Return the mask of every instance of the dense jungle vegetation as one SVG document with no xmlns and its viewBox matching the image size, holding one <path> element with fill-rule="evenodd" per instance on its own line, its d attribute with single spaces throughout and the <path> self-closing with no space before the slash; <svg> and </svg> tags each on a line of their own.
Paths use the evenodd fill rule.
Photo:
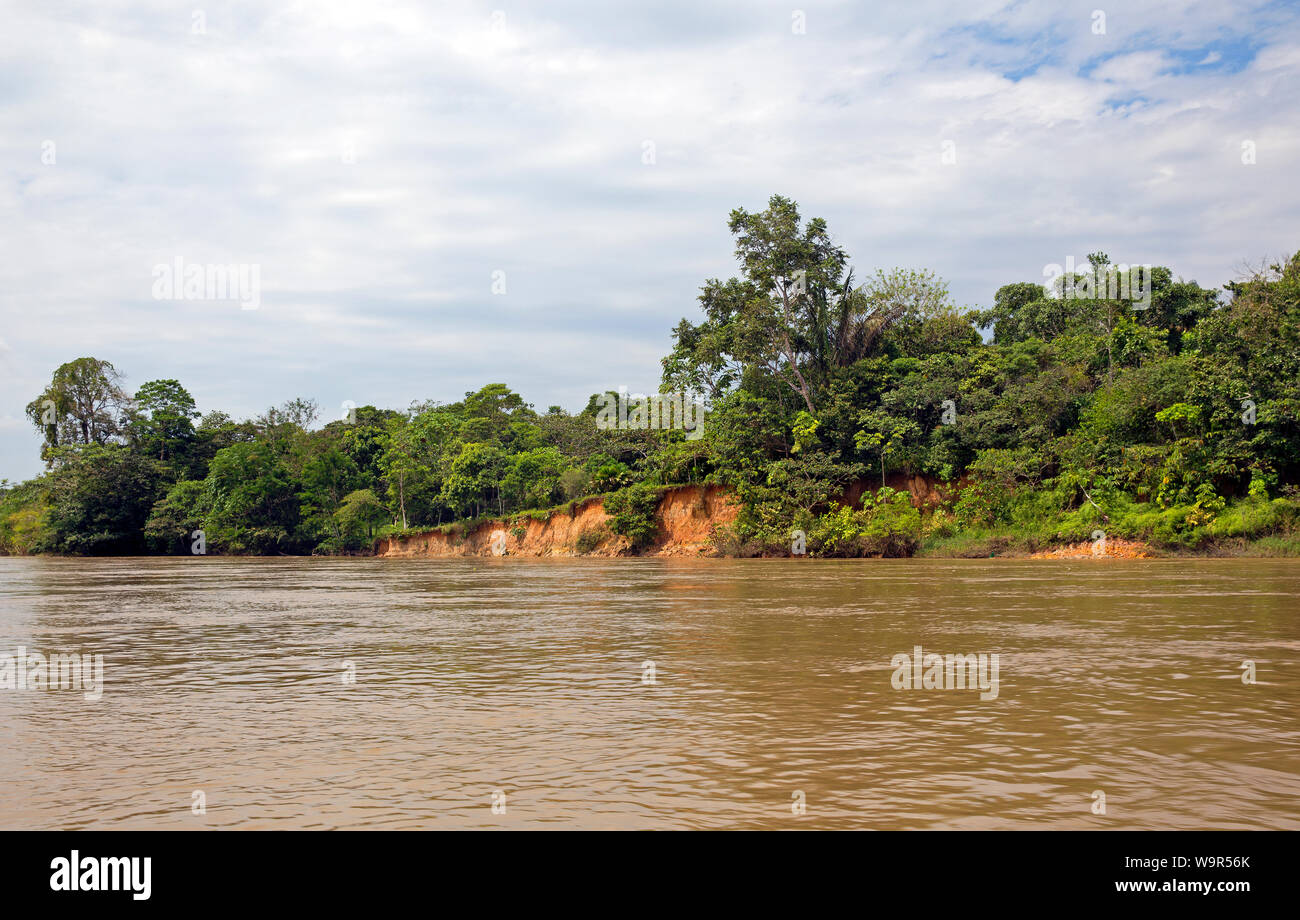
<svg viewBox="0 0 1300 920">
<path fill-rule="evenodd" d="M 59 366 L 26 411 L 44 437 L 45 474 L 23 484 L 0 483 L 0 553 L 191 553 L 199 530 L 207 553 L 332 553 L 365 551 L 378 534 L 429 528 L 486 516 L 518 520 L 594 493 L 606 496 L 611 528 L 641 545 L 653 539 L 656 496 L 668 484 L 719 484 L 733 491 L 743 510 L 715 539 L 720 551 L 738 555 L 788 552 L 794 529 L 806 532 L 808 551 L 821 555 L 992 554 L 1089 539 L 1096 530 L 1177 550 L 1300 554 L 1300 257 L 1251 270 L 1221 289 L 1203 288 L 1158 265 L 1148 273 L 1144 303 L 1117 296 L 1143 287 L 1136 271 L 1093 252 L 1084 270 L 1053 281 L 1017 281 L 998 288 L 988 309 L 959 309 L 941 280 L 929 271 L 888 270 L 859 279 L 822 219 L 801 219 L 796 203 L 776 195 L 762 212 L 731 212 L 739 274 L 702 285 L 696 319 L 681 319 L 663 365 L 661 391 L 695 393 L 708 408 L 702 438 L 676 430 L 608 430 L 596 425 L 604 389 L 575 415 L 555 405 L 540 413 L 503 383 L 492 383 L 454 403 L 418 402 L 401 411 L 364 406 L 319 426 L 317 405 L 301 398 L 242 421 L 215 409 L 202 414 L 179 380 L 150 380 L 130 394 L 111 362 L 86 356 Z M 921 477 L 943 497 L 937 505 L 914 508 L 904 478 Z"/>
</svg>

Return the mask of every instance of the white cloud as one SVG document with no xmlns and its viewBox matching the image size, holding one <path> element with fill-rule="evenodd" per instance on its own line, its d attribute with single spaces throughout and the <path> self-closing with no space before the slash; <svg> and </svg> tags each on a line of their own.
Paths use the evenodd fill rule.
<svg viewBox="0 0 1300 920">
<path fill-rule="evenodd" d="M 1294 12 L 1237 0 L 1159 3 L 1114 12 L 1098 36 L 1086 9 L 1069 13 L 1048 2 L 950 4 L 927 0 L 872 9 L 846 1 L 807 8 L 807 34 L 793 34 L 788 4 L 732 2 L 626 5 L 564 0 L 513 5 L 495 32 L 490 13 L 391 0 L 227 4 L 207 11 L 206 34 L 192 35 L 190 11 L 163 2 L 105 1 L 74 13 L 35 3 L 9 13 L 0 41 L 0 209 L 0 302 L 4 323 L 2 418 L 16 419 L 57 364 L 88 353 L 114 361 L 133 387 L 156 377 L 178 377 L 204 408 L 250 413 L 296 395 L 398 406 L 504 380 L 539 405 L 582 406 L 588 393 L 614 385 L 651 386 L 676 320 L 695 313 L 699 283 L 734 271 L 725 221 L 731 207 L 760 208 L 773 192 L 796 197 L 806 214 L 825 216 L 862 271 L 894 264 L 934 268 L 963 303 L 987 303 L 1002 282 L 1040 278 L 1042 265 L 1100 248 L 1128 262 L 1162 262 L 1208 285 L 1226 281 L 1242 259 L 1296 249 L 1300 53 Z M 260 264 L 263 309 L 151 299 L 150 269 L 179 255 L 189 261 Z M 23 477 L 40 469 L 34 431 L 0 442 L 0 476 Z M 1260 44 L 1254 61 L 1230 68 L 1217 42 Z M 1257 165 L 1241 165 L 1242 141 L 1257 144 Z M 490 293 L 494 270 L 506 271 L 508 294 Z M 942 164 L 942 142 L 955 143 L 956 165 Z M 655 142 L 655 165 L 642 165 L 643 141 Z M 41 162 L 44 141 L 55 142 L 56 163 Z"/>
</svg>

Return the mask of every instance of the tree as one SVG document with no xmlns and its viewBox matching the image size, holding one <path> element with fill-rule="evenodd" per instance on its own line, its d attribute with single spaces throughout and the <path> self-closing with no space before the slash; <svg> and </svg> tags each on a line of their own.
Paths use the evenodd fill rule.
<svg viewBox="0 0 1300 920">
<path fill-rule="evenodd" d="M 468 443 L 463 446 L 460 453 L 452 463 L 450 472 L 443 486 L 443 498 L 457 511 L 467 512 L 472 506 L 475 516 L 495 499 L 500 513 L 505 513 L 501 485 L 505 475 L 507 458 L 503 451 L 493 445 L 481 443 Z"/>
<path fill-rule="evenodd" d="M 41 477 L 15 486 L 0 480 L 0 555 L 26 555 L 49 548 L 48 505 L 49 482 L 47 477 Z"/>
<path fill-rule="evenodd" d="M 301 431 L 307 431 L 319 415 L 319 406 L 315 400 L 299 397 L 285 402 L 279 407 L 270 407 L 258 421 L 259 425 L 265 430 L 274 430 L 286 427 Z"/>
<path fill-rule="evenodd" d="M 171 487 L 165 496 L 155 503 L 144 526 L 144 536 L 154 550 L 165 553 L 179 552 L 183 554 L 191 550 L 194 531 L 204 529 L 206 517 L 210 508 L 210 496 L 203 481 L 182 480 Z"/>
<path fill-rule="evenodd" d="M 871 451 L 877 454 L 880 460 L 881 484 L 884 488 L 886 481 L 886 467 L 887 459 L 899 450 L 907 438 L 915 436 L 919 433 L 919 427 L 911 419 L 894 416 L 878 410 L 866 410 L 861 415 L 859 421 L 861 427 L 855 438 L 858 448 Z"/>
<path fill-rule="evenodd" d="M 195 438 L 189 448 L 186 478 L 200 480 L 206 477 L 210 462 L 219 451 L 236 443 L 247 443 L 256 440 L 258 433 L 256 424 L 252 421 L 235 422 L 227 413 L 215 410 L 207 413 L 200 420 L 195 432 Z"/>
<path fill-rule="evenodd" d="M 84 356 L 64 364 L 55 370 L 51 382 L 42 393 L 25 408 L 35 426 L 44 433 L 47 447 L 52 448 L 64 444 L 105 444 L 120 432 L 119 417 L 129 401 L 120 384 L 121 376 L 109 361 Z"/>
<path fill-rule="evenodd" d="M 1137 311 L 1122 286 L 1124 268 L 1093 252 L 1090 273 L 1060 278 L 1052 294 L 1027 281 L 998 288 L 993 309 L 974 318 L 994 328 L 988 344 L 937 277 L 926 271 L 877 271 L 859 286 L 821 221 L 802 221 L 793 203 L 777 196 L 761 214 L 731 213 L 741 270 L 732 279 L 704 284 L 702 322 L 679 324 L 660 390 L 708 394 L 710 405 L 703 437 L 687 441 L 680 430 L 606 429 L 604 393 L 575 416 L 553 406 L 542 417 L 504 383 L 491 383 L 454 403 L 418 402 L 405 413 L 366 407 L 313 431 L 316 406 L 296 399 L 251 422 L 213 411 L 196 424 L 193 398 L 174 380 L 150 380 L 127 407 L 112 366 L 87 357 L 61 366 L 27 413 L 45 433 L 50 472 L 15 488 L 0 480 L 0 552 L 137 552 L 141 546 L 187 553 L 193 531 L 202 529 L 215 552 L 340 552 L 361 548 L 387 514 L 404 528 L 546 506 L 593 492 L 607 493 L 615 530 L 637 540 L 653 536 L 657 496 L 667 483 L 719 484 L 740 507 L 718 544 L 741 554 L 786 553 L 792 530 L 803 530 L 813 551 L 907 553 L 915 546 L 917 515 L 908 495 L 881 488 L 894 468 L 943 480 L 928 498 L 947 506 L 927 514 L 926 539 L 944 540 L 972 527 L 1009 526 L 989 540 L 1023 539 L 1025 548 L 1084 538 L 1102 523 L 1109 533 L 1195 547 L 1213 539 L 1292 534 L 1300 518 L 1300 256 L 1261 267 L 1228 286 L 1224 300 L 1158 266 L 1135 294 L 1151 306 Z"/>
<path fill-rule="evenodd" d="M 219 451 L 211 462 L 205 485 L 212 508 L 207 519 L 213 532 L 208 534 L 209 542 L 236 552 L 270 553 L 295 551 L 303 548 L 297 537 L 300 509 L 293 476 L 274 444 L 263 441 L 235 443 Z"/>
<path fill-rule="evenodd" d="M 932 272 L 896 268 L 887 271 L 879 270 L 851 296 L 843 298 L 843 306 L 836 329 L 836 366 L 845 367 L 870 355 L 876 342 L 886 331 L 902 322 L 918 327 L 952 310 L 947 284 Z"/>
<path fill-rule="evenodd" d="M 320 535 L 328 531 L 338 532 L 334 516 L 345 496 L 360 487 L 362 478 L 355 462 L 335 445 L 317 443 L 317 452 L 305 462 L 298 478 L 299 490 L 297 494 L 300 504 L 300 513 L 306 527 Z"/>
<path fill-rule="evenodd" d="M 375 528 L 383 524 L 388 517 L 388 512 L 375 494 L 369 489 L 360 489 L 352 492 L 345 496 L 334 516 L 344 540 L 354 546 L 363 536 L 368 539 L 373 538 Z"/>
<path fill-rule="evenodd" d="M 407 497 L 409 483 L 427 469 L 418 451 L 418 440 L 408 419 L 400 417 L 389 422 L 384 450 L 379 462 L 388 483 L 388 495 L 395 503 L 400 514 L 403 531 L 408 528 Z"/>
<path fill-rule="evenodd" d="M 756 214 L 738 208 L 730 214 L 729 228 L 736 240 L 735 254 L 743 269 L 739 278 L 706 281 L 699 298 L 706 319 L 696 326 L 683 318 L 674 331 L 674 349 L 663 361 L 665 385 L 706 393 L 715 401 L 755 371 L 777 379 L 796 394 L 810 414 L 816 415 L 818 391 L 832 369 L 847 367 L 872 353 L 887 329 L 904 317 L 924 318 L 946 304 L 947 287 L 928 272 L 879 272 L 867 285 L 854 289 L 846 252 L 833 242 L 824 220 L 815 217 L 803 224 L 795 201 L 774 195 L 765 210 Z"/>
<path fill-rule="evenodd" d="M 137 392 L 130 410 L 130 431 L 134 440 L 148 453 L 163 461 L 174 458 L 178 452 L 193 441 L 195 434 L 193 419 L 199 417 L 193 398 L 177 380 L 165 379 L 145 383 Z"/>
<path fill-rule="evenodd" d="M 1049 301 L 1043 285 L 1032 282 L 1018 282 L 1002 286 L 995 292 L 993 308 L 978 315 L 979 326 L 984 329 L 992 328 L 994 344 L 1009 345 L 1032 336 L 1048 339 L 1061 329 L 1044 328 L 1056 325 L 1052 323 L 1034 323 L 1028 316 L 1030 305 L 1041 304 L 1048 307 L 1060 305 L 1061 301 Z"/>
<path fill-rule="evenodd" d="M 501 483 L 501 489 L 513 508 L 543 508 L 551 506 L 562 497 L 560 478 L 565 468 L 564 459 L 554 447 L 540 447 L 515 455 L 511 460 Z"/>
<path fill-rule="evenodd" d="M 675 352 L 665 360 L 665 373 L 681 382 L 708 385 L 718 394 L 737 378 L 738 366 L 757 365 L 770 372 L 797 393 L 810 413 L 815 413 L 814 386 L 808 378 L 809 365 L 826 340 L 826 303 L 841 291 L 840 282 L 848 256 L 831 239 L 824 220 L 816 217 L 803 224 L 794 201 L 774 194 L 766 210 L 753 215 L 742 208 L 732 210 L 728 226 L 736 241 L 735 253 L 743 274 L 724 283 L 714 279 L 707 281 L 699 298 L 706 315 L 705 323 L 696 328 L 684 320 L 675 331 Z"/>
<path fill-rule="evenodd" d="M 64 454 L 58 466 L 50 475 L 50 498 L 49 524 L 53 535 L 51 548 L 61 552 L 84 554 L 139 552 L 143 545 L 143 528 L 164 484 L 157 462 L 118 445 L 92 445 L 78 451 Z"/>
</svg>

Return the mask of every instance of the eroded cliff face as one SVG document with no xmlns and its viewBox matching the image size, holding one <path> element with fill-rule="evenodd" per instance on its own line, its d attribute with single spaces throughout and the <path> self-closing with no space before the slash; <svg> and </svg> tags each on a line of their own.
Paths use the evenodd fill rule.
<svg viewBox="0 0 1300 920">
<path fill-rule="evenodd" d="M 513 556 L 613 556 L 633 554 L 628 539 L 611 533 L 601 498 L 593 498 L 567 511 L 557 511 L 545 520 L 511 517 L 485 522 L 468 531 L 445 532 L 432 531 L 379 539 L 375 555 L 389 557 Z M 716 526 L 734 521 L 737 509 L 721 487 L 686 486 L 666 491 L 658 507 L 659 531 L 654 541 L 639 555 L 692 556 L 715 554 L 709 538 Z"/>
</svg>

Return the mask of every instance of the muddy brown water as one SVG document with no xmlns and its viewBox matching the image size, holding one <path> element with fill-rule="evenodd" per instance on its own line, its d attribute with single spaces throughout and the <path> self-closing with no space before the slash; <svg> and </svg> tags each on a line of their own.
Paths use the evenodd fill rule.
<svg viewBox="0 0 1300 920">
<path fill-rule="evenodd" d="M 1283 560 L 1079 560 L 879 561 L 618 559 L 209 559 L 0 559 L 0 657 L 18 652 L 103 655 L 103 695 L 66 688 L 0 688 L 0 828 L 1300 828 L 1300 562 Z M 999 655 L 997 698 L 982 700 L 979 689 L 897 689 L 893 657 L 919 645 L 925 654 Z M 1255 683 L 1243 683 L 1243 662 L 1254 662 Z"/>
</svg>

